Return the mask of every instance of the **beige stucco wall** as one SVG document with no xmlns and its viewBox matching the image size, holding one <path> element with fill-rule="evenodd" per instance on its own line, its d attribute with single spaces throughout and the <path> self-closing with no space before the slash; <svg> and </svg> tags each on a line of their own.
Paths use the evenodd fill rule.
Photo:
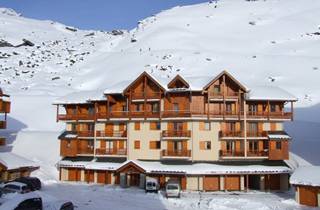
<svg viewBox="0 0 320 210">
<path fill-rule="evenodd" d="M 210 122 L 211 129 L 203 131 L 204 130 L 200 130 L 200 121 L 193 121 L 192 124 L 191 128 L 192 132 L 192 137 L 190 142 L 192 145 L 192 158 L 194 161 L 205 160 L 211 160 L 211 161 L 220 159 L 219 158 L 219 154 L 220 146 L 219 137 L 220 123 L 218 122 Z M 210 141 L 211 143 L 211 150 L 200 150 L 200 141 Z"/>
<path fill-rule="evenodd" d="M 161 131 L 161 130 L 150 130 L 150 122 L 148 121 L 140 121 L 140 130 L 135 130 L 135 125 L 134 121 L 128 123 L 127 127 L 128 135 L 128 159 L 134 160 L 139 159 L 159 160 L 160 159 L 160 155 L 161 149 L 149 149 L 149 142 L 152 141 L 160 141 Z M 135 140 L 140 140 L 140 149 L 134 149 L 134 144 Z M 163 130 L 166 129 L 166 123 L 162 122 L 161 125 L 161 129 Z"/>
<path fill-rule="evenodd" d="M 224 183 L 225 179 L 224 181 L 225 177 L 224 176 L 220 176 L 220 190 L 223 191 L 225 189 L 224 184 Z"/>
<path fill-rule="evenodd" d="M 61 168 L 61 181 L 68 181 L 68 170 L 64 168 Z"/>
</svg>

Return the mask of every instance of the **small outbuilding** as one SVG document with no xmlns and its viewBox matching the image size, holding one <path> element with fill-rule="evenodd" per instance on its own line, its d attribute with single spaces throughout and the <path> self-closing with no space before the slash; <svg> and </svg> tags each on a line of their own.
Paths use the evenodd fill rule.
<svg viewBox="0 0 320 210">
<path fill-rule="evenodd" d="M 29 176 L 32 171 L 39 169 L 39 165 L 38 165 L 34 162 L 25 158 L 10 152 L 0 152 L 0 182 L 10 181 L 15 179 L 21 177 Z"/>
<path fill-rule="evenodd" d="M 296 201 L 301 204 L 304 205 L 316 207 L 320 207 L 320 166 L 303 166 L 305 167 L 300 167 L 295 170 L 290 179 L 290 184 L 294 186 L 296 191 Z"/>
</svg>

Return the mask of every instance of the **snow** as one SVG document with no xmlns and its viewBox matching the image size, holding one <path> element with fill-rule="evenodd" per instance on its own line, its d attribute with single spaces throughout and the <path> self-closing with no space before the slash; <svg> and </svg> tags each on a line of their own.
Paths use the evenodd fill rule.
<svg viewBox="0 0 320 210">
<path fill-rule="evenodd" d="M 19 203 L 27 199 L 34 198 L 39 198 L 39 196 L 38 194 L 34 192 L 30 192 L 30 193 L 23 194 L 11 193 L 7 194 L 0 198 L 0 209 L 7 210 L 12 210 L 16 208 Z"/>
<path fill-rule="evenodd" d="M 286 193 L 268 193 L 252 191 L 247 192 L 183 192 L 181 195 L 181 199 L 172 198 L 166 199 L 162 192 L 158 194 L 152 193 L 146 193 L 142 190 L 135 188 L 123 188 L 107 185 L 107 186 L 78 183 L 70 183 L 64 182 L 62 183 L 53 183 L 45 185 L 42 190 L 43 193 L 56 197 L 58 199 L 71 200 L 79 210 L 103 209 L 144 210 L 161 210 L 166 209 L 170 210 L 177 209 L 192 210 L 207 210 L 211 209 L 232 210 L 254 209 L 257 210 L 308 210 L 314 209 L 298 205 L 294 199 L 294 194 L 290 192 Z"/>
<path fill-rule="evenodd" d="M 271 139 L 275 140 L 273 139 L 284 140 L 282 139 L 287 140 L 291 139 L 292 138 L 288 135 L 284 134 L 268 134 L 268 138 Z"/>
<path fill-rule="evenodd" d="M 97 90 L 93 91 L 88 91 L 74 92 L 67 95 L 59 98 L 54 101 L 53 104 L 86 104 L 90 102 L 91 101 L 98 101 L 107 100 L 103 93 L 103 90 Z"/>
<path fill-rule="evenodd" d="M 252 174 L 275 173 L 290 173 L 291 169 L 287 167 L 283 166 L 275 166 L 253 165 L 246 165 L 242 166 L 230 165 L 223 165 L 204 163 L 200 163 L 185 165 L 182 164 L 176 165 L 163 164 L 163 163 L 155 161 L 147 161 L 129 160 L 123 163 L 106 162 L 86 161 L 77 161 L 63 160 L 58 163 L 61 167 L 78 167 L 87 169 L 104 170 L 111 170 L 115 171 L 119 169 L 127 164 L 131 163 L 135 164 L 146 171 L 148 173 L 180 173 L 192 175 L 201 174 Z"/>
<path fill-rule="evenodd" d="M 320 187 L 320 166 L 303 166 L 305 167 L 300 167 L 296 169 L 290 178 L 290 184 L 297 185 L 315 186 Z"/>
<path fill-rule="evenodd" d="M 0 163 L 3 165 L 9 170 L 17 169 L 23 167 L 38 167 L 40 166 L 36 163 L 18 155 L 14 154 L 10 152 L 0 152 Z"/>
<path fill-rule="evenodd" d="M 255 87 L 252 87 L 248 95 L 247 100 L 261 100 L 280 101 L 297 101 L 298 99 L 290 93 L 286 91 L 281 88 L 273 86 L 259 86 Z"/>
</svg>

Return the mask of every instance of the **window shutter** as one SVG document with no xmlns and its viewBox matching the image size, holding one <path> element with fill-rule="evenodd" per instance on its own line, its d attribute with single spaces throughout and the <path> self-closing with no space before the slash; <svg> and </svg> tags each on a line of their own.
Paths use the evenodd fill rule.
<svg viewBox="0 0 320 210">
<path fill-rule="evenodd" d="M 200 141 L 200 150 L 205 150 L 205 141 Z"/>
<path fill-rule="evenodd" d="M 134 127 L 135 125 L 135 130 L 140 130 L 140 122 L 135 122 Z"/>
<path fill-rule="evenodd" d="M 136 140 L 134 143 L 134 148 L 136 149 L 140 149 L 140 140 Z"/>
</svg>

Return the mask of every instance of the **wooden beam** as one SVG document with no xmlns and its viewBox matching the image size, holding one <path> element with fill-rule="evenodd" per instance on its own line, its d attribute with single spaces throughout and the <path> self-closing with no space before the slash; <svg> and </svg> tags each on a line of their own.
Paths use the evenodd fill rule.
<svg viewBox="0 0 320 210">
<path fill-rule="evenodd" d="M 293 101 L 291 101 L 291 121 L 293 121 L 294 116 L 294 112 Z"/>
<path fill-rule="evenodd" d="M 249 190 L 249 175 L 246 175 L 246 192 L 250 191 Z"/>
<path fill-rule="evenodd" d="M 223 119 L 225 119 L 225 112 L 226 108 L 225 105 L 226 107 L 225 94 L 226 94 L 225 87 L 226 87 L 225 80 L 225 73 L 223 76 Z"/>
<path fill-rule="evenodd" d="M 270 120 L 270 102 L 268 99 L 267 104 L 267 110 L 268 120 Z"/>
<path fill-rule="evenodd" d="M 59 112 L 59 105 L 57 105 L 56 118 L 56 122 L 60 121 L 58 120 Z"/>
<path fill-rule="evenodd" d="M 146 114 L 148 113 L 146 113 L 147 95 L 146 97 L 147 93 L 147 79 L 148 78 L 144 77 L 144 91 L 143 89 L 144 93 L 144 117 L 146 120 Z"/>
</svg>

